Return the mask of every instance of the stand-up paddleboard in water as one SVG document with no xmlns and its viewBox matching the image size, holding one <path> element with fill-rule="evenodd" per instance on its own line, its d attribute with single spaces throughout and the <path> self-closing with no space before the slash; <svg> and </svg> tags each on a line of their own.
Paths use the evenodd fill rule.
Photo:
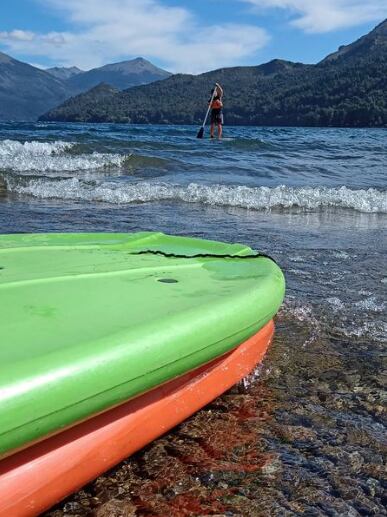
<svg viewBox="0 0 387 517">
<path fill-rule="evenodd" d="M 188 238 L 172 237 L 157 233 L 131 234 L 66 234 L 4 235 L 0 236 L 0 415 L 0 455 L 4 457 L 75 424 L 119 405 L 207 363 L 231 350 L 257 332 L 272 319 L 281 304 L 284 293 L 284 277 L 276 262 L 265 256 L 257 255 L 249 247 Z"/>
</svg>

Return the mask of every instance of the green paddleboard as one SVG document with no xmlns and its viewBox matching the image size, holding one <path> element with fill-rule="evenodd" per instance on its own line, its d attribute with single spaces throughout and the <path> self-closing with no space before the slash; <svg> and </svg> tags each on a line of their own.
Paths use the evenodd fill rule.
<svg viewBox="0 0 387 517">
<path fill-rule="evenodd" d="M 0 455 L 4 455 L 127 400 L 209 361 L 233 348 L 256 332 L 274 316 L 283 300 L 285 284 L 283 274 L 274 261 L 264 256 L 259 256 L 246 246 L 144 232 L 135 234 L 21 234 L 0 236 Z"/>
</svg>

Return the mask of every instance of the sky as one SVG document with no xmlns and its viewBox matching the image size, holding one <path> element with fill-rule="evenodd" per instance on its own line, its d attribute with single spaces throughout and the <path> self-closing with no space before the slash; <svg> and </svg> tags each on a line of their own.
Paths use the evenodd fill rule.
<svg viewBox="0 0 387 517">
<path fill-rule="evenodd" d="M 140 56 L 171 72 L 200 73 L 222 67 L 240 65 L 256 65 L 278 58 L 307 63 L 318 62 L 341 45 L 350 43 L 369 31 L 387 17 L 387 0 L 92 0 L 1 0 L 0 31 L 0 50 L 15 58 L 43 68 L 54 66 L 77 66 L 84 70 Z"/>
</svg>

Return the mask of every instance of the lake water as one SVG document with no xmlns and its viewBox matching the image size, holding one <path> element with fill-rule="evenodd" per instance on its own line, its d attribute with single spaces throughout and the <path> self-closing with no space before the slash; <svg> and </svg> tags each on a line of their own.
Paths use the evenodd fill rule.
<svg viewBox="0 0 387 517">
<path fill-rule="evenodd" d="M 382 129 L 225 128 L 224 141 L 196 140 L 197 128 L 186 126 L 150 126 L 4 123 L 0 125 L 0 232 L 136 231 L 147 230 L 243 243 L 272 256 L 284 270 L 287 282 L 287 296 L 277 318 L 277 336 L 263 364 L 251 378 L 179 427 L 51 512 L 55 517 L 64 514 L 91 515 L 93 508 L 112 513 L 112 508 L 135 506 L 138 515 L 329 515 L 386 515 L 383 482 L 385 444 L 385 373 L 387 258 L 387 131 Z"/>
</svg>

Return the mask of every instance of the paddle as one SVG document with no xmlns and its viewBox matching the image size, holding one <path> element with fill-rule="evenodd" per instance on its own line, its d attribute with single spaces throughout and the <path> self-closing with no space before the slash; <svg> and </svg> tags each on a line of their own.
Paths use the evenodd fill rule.
<svg viewBox="0 0 387 517">
<path fill-rule="evenodd" d="M 199 130 L 197 136 L 199 139 L 203 138 L 204 134 L 204 130 L 207 120 L 211 107 L 213 101 L 217 90 L 216 85 L 213 90 L 212 96 L 208 107 L 204 121 L 201 128 Z"/>
</svg>

